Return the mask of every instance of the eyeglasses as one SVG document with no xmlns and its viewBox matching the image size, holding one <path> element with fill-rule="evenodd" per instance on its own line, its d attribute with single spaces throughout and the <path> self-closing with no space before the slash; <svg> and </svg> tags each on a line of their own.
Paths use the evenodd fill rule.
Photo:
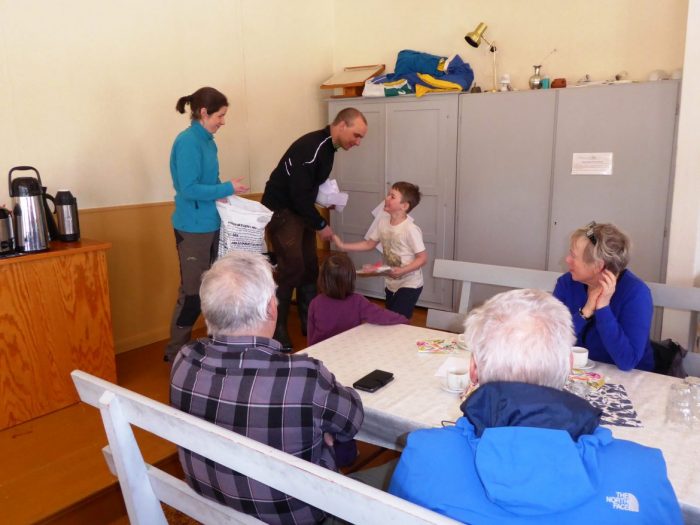
<svg viewBox="0 0 700 525">
<path fill-rule="evenodd" d="M 595 221 L 591 221 L 590 223 L 586 225 L 586 230 L 585 235 L 594 246 L 597 244 L 597 239 L 594 233 L 594 229 L 597 225 Z"/>
</svg>

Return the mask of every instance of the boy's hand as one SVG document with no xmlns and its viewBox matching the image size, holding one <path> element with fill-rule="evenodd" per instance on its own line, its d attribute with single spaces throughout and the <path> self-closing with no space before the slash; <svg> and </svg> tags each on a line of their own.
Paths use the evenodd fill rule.
<svg viewBox="0 0 700 525">
<path fill-rule="evenodd" d="M 404 272 L 403 268 L 397 267 L 392 267 L 388 274 L 388 276 L 392 278 L 397 279 L 404 275 L 405 272 Z"/>
</svg>

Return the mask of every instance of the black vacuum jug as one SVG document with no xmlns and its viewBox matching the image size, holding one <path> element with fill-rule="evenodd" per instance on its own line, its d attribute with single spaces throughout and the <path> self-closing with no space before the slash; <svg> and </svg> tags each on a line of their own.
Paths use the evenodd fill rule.
<svg viewBox="0 0 700 525">
<path fill-rule="evenodd" d="M 15 249 L 15 243 L 13 221 L 11 213 L 5 207 L 0 207 L 0 257 L 14 253 Z"/>
<path fill-rule="evenodd" d="M 59 190 L 56 195 L 54 202 L 57 217 L 58 227 L 58 236 L 61 241 L 66 242 L 74 242 L 80 240 L 80 232 L 78 211 L 76 199 L 69 190 Z"/>
</svg>

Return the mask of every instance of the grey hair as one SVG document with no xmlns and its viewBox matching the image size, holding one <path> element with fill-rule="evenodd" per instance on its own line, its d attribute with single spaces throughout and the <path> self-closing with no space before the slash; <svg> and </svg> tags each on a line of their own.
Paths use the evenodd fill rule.
<svg viewBox="0 0 700 525">
<path fill-rule="evenodd" d="M 521 382 L 562 389 L 569 375 L 571 366 L 570 355 L 575 339 L 571 316 L 566 306 L 547 292 L 533 289 L 521 289 L 501 293 L 493 297 L 470 314 L 465 323 L 465 342 L 470 351 L 477 367 L 479 383 L 483 384 L 496 381 Z"/>
<path fill-rule="evenodd" d="M 275 283 L 273 279 L 271 266 L 263 255 L 246 252 L 234 251 L 216 261 L 208 272 L 204 274 L 200 289 L 201 307 L 209 332 L 214 335 L 221 334 L 239 333 L 243 331 L 251 331 L 250 335 L 256 335 L 252 332 L 269 319 L 268 308 L 269 301 L 275 296 Z"/>
<path fill-rule="evenodd" d="M 583 256 L 584 262 L 591 264 L 598 261 L 602 262 L 605 268 L 617 275 L 627 268 L 630 258 L 630 254 L 631 242 L 628 236 L 614 225 L 609 223 L 597 224 L 591 228 L 591 232 L 596 240 L 595 245 L 589 240 L 584 249 Z M 571 236 L 571 245 L 573 246 L 577 239 L 582 237 L 587 239 L 588 227 L 576 229 Z"/>
</svg>

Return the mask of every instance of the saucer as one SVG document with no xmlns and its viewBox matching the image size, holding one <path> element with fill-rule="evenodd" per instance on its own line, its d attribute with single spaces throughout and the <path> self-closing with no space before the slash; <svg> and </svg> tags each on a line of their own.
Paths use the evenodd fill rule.
<svg viewBox="0 0 700 525">
<path fill-rule="evenodd" d="M 460 394 L 466 389 L 456 389 L 454 390 L 447 387 L 446 385 L 442 384 L 441 383 L 440 388 L 444 391 L 450 393 L 456 394 Z"/>
<path fill-rule="evenodd" d="M 574 369 L 579 370 L 587 370 L 592 369 L 595 365 L 595 363 L 589 359 L 586 364 L 585 366 L 575 367 L 573 367 Z"/>
</svg>

